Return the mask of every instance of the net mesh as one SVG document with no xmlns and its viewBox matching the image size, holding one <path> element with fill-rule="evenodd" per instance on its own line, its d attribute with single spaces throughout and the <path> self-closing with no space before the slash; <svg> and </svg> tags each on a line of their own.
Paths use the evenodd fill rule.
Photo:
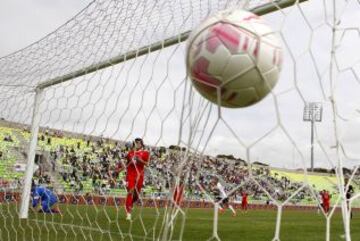
<svg viewBox="0 0 360 241">
<path fill-rule="evenodd" d="M 357 99 L 359 87 L 359 57 L 357 53 L 359 38 L 359 1 L 323 1 L 293 2 L 289 8 L 279 8 L 280 1 L 104 1 L 93 2 L 68 22 L 36 43 L 0 59 L 0 107 L 1 111 L 0 148 L 0 240 L 281 240 L 296 240 L 299 233 L 293 226 L 303 226 L 309 219 L 317 224 L 302 231 L 301 240 L 335 239 L 339 237 L 358 240 L 356 211 L 359 206 L 360 187 L 358 142 L 359 106 Z M 208 102 L 193 89 L 186 75 L 184 34 L 192 30 L 206 17 L 223 9 L 237 7 L 253 10 L 266 4 L 279 10 L 263 16 L 281 38 L 284 51 L 283 69 L 278 85 L 263 101 L 251 107 L 239 109 L 221 108 Z M 19 220 L 19 212 L 24 172 L 31 137 L 30 128 L 34 107 L 35 87 L 46 84 L 39 106 L 40 129 L 36 151 L 34 182 L 50 188 L 58 197 L 61 214 L 44 214 L 29 210 L 29 219 Z M 145 170 L 144 188 L 134 209 L 131 223 L 125 220 L 125 198 L 127 194 L 125 178 L 126 154 L 131 148 L 134 137 L 142 137 L 151 155 L 149 166 Z M 307 102 L 322 102 L 322 122 L 314 122 L 314 144 L 310 145 L 310 122 L 304 121 L 303 110 Z M 225 197 L 220 195 L 223 190 L 229 198 L 231 204 L 238 212 L 237 218 L 219 214 Z M 314 149 L 316 173 L 308 171 L 311 145 Z M 325 189 L 332 197 L 329 211 L 321 205 Z M 251 209 L 240 214 L 243 193 L 247 194 Z M 304 218 L 299 210 L 310 210 Z M 176 44 L 166 47 L 170 39 Z M 334 223 L 335 229 L 331 229 L 330 221 Z"/>
</svg>

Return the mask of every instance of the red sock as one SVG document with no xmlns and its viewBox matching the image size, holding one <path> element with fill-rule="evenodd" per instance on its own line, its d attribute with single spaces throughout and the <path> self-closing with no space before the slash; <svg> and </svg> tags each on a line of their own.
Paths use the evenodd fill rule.
<svg viewBox="0 0 360 241">
<path fill-rule="evenodd" d="M 132 193 L 128 193 L 127 196 L 126 200 L 125 207 L 127 213 L 130 213 L 132 208 L 133 202 L 133 195 Z"/>
</svg>

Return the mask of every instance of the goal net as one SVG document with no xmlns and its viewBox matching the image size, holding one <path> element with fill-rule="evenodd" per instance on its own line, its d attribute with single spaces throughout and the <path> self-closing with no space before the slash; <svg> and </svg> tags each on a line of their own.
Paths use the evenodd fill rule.
<svg viewBox="0 0 360 241">
<path fill-rule="evenodd" d="M 345 0 L 323 1 L 268 0 L 130 1 L 96 0 L 63 25 L 37 42 L 0 59 L 0 240 L 254 240 L 359 240 L 360 154 L 358 150 L 360 110 L 359 93 L 360 6 L 358 1 Z M 188 79 L 185 63 L 186 40 L 190 32 L 207 17 L 221 10 L 230 8 L 243 8 L 262 16 L 281 39 L 283 50 L 283 64 L 279 82 L 268 96 L 258 103 L 246 108 L 228 109 L 211 103 L 201 97 Z M 144 173 L 144 187 L 136 196 L 131 219 L 127 221 L 125 207 L 129 195 L 127 172 L 127 155 L 134 147 L 136 137 L 142 139 L 151 157 Z M 33 207 L 35 187 L 42 187 L 55 195 L 58 208 L 47 213 Z M 330 200 L 328 208 L 323 198 Z"/>
</svg>

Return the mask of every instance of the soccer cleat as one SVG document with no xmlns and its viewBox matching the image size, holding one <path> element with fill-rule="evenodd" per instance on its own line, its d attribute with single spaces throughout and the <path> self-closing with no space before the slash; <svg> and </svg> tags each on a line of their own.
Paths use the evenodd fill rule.
<svg viewBox="0 0 360 241">
<path fill-rule="evenodd" d="M 127 213 L 126 215 L 126 219 L 127 221 L 131 221 L 131 213 Z"/>
</svg>

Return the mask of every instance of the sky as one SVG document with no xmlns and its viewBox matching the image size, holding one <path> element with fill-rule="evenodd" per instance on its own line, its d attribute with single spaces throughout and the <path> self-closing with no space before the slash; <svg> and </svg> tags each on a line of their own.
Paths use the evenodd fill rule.
<svg viewBox="0 0 360 241">
<path fill-rule="evenodd" d="M 9 0 L 1 1 L 0 14 L 0 35 L 2 36 L 0 42 L 1 47 L 0 52 L 0 56 L 4 56 L 27 46 L 37 41 L 63 24 L 75 15 L 81 10 L 88 5 L 91 1 L 80 0 L 76 1 L 67 0 L 63 1 L 57 0 L 53 1 L 39 0 L 22 1 L 18 0 L 11 1 Z"/>
<path fill-rule="evenodd" d="M 263 17 L 275 31 L 280 30 L 284 51 L 284 63 L 280 78 L 272 93 L 260 102 L 250 107 L 238 109 L 221 109 L 221 120 L 216 106 L 208 104 L 195 92 L 187 91 L 185 64 L 186 44 L 176 45 L 87 76 L 47 89 L 41 107 L 41 125 L 85 133 L 129 140 L 142 135 L 147 143 L 159 145 L 187 144 L 189 136 L 189 123 L 185 117 L 180 138 L 179 123 L 182 116 L 189 116 L 193 123 L 199 117 L 199 126 L 194 130 L 192 146 L 207 154 L 232 154 L 245 160 L 265 162 L 281 168 L 300 168 L 304 165 L 309 166 L 310 152 L 310 123 L 302 121 L 305 102 L 323 102 L 323 122 L 316 123 L 315 138 L 315 166 L 331 168 L 337 161 L 332 105 L 328 98 L 334 89 L 342 121 L 337 122 L 338 133 L 345 150 L 354 160 L 344 157 L 344 165 L 351 167 L 359 163 L 360 154 L 358 150 L 360 131 L 358 109 L 360 104 L 357 98 L 360 89 L 358 76 L 360 51 L 358 34 L 353 30 L 339 32 L 336 77 L 332 86 L 329 72 L 331 41 L 331 29 L 328 24 L 331 19 L 331 6 L 325 6 L 320 0 L 302 4 L 302 9 L 295 8 Z M 182 12 L 162 15 L 161 8 L 172 8 L 165 4 L 158 8 L 140 8 L 134 4 L 124 10 L 122 6 L 107 6 L 99 3 L 97 7 L 106 9 L 111 14 L 103 15 L 90 7 L 73 20 L 69 20 L 91 3 L 88 1 L 55 0 L 51 1 L 41 0 L 37 1 L 3 0 L 0 5 L 0 56 L 5 56 L 24 48 L 48 35 L 48 40 L 40 42 L 27 51 L 22 51 L 0 63 L 0 73 L 14 63 L 21 70 L 15 73 L 27 80 L 55 77 L 58 74 L 84 66 L 98 59 L 102 60 L 118 52 L 136 47 L 149 40 L 160 39 L 179 30 L 169 26 L 186 22 L 184 29 L 202 19 L 203 12 L 189 20 L 186 14 L 186 4 Z M 23 95 L 16 91 L 12 90 L 18 97 L 4 101 L 1 105 L 6 111 L 7 118 L 28 122 L 31 118 L 30 107 L 34 96 L 25 91 Z M 341 17 L 340 28 L 358 29 L 360 21 L 354 21 L 359 5 L 351 1 L 347 4 L 339 4 Z M 109 31 L 86 23 L 90 19 L 106 19 L 97 26 L 106 21 Z M 145 17 L 149 11 L 157 13 L 164 19 L 171 19 L 170 23 Z M 150 25 L 154 30 L 131 37 L 131 33 L 141 33 L 141 29 Z M 133 25 L 127 22 L 131 17 L 140 19 Z M 124 16 L 125 22 L 117 22 L 121 17 L 113 19 L 115 15 Z M 67 22 L 70 21 L 55 33 L 49 34 Z M 41 61 L 51 54 L 55 54 L 46 61 Z M 28 72 L 30 68 L 38 71 Z M 103 46 L 109 46 L 104 51 Z M 5 66 L 2 70 L 1 63 Z"/>
</svg>

